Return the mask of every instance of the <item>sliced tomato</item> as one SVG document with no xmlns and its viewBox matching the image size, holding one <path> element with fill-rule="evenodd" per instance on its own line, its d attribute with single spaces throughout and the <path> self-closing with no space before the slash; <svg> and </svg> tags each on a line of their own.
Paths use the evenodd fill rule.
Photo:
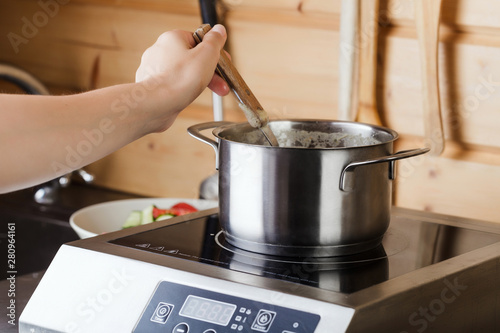
<svg viewBox="0 0 500 333">
<path fill-rule="evenodd" d="M 194 207 L 186 203 L 182 202 L 171 207 L 169 211 L 170 211 L 171 214 L 179 216 L 199 211 Z"/>
<path fill-rule="evenodd" d="M 167 214 L 171 214 L 170 213 L 168 209 L 161 209 L 155 206 L 154 205 L 152 213 L 153 219 L 154 220 L 155 220 L 160 216 Z"/>
</svg>

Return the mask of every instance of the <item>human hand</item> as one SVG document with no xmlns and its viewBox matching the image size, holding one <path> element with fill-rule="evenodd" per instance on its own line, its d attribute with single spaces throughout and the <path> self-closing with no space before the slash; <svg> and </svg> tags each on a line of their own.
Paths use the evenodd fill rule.
<svg viewBox="0 0 500 333">
<path fill-rule="evenodd" d="M 191 32 L 175 30 L 162 34 L 154 44 L 144 52 L 141 62 L 136 74 L 136 82 L 142 82 L 146 85 L 158 86 L 166 92 L 170 92 L 169 98 L 173 97 L 180 111 L 192 102 L 207 86 L 216 93 L 222 96 L 229 94 L 229 88 L 226 82 L 214 72 L 219 58 L 220 51 L 223 47 L 227 37 L 225 28 L 221 25 L 216 25 L 206 35 L 201 43 L 197 45 Z"/>
</svg>

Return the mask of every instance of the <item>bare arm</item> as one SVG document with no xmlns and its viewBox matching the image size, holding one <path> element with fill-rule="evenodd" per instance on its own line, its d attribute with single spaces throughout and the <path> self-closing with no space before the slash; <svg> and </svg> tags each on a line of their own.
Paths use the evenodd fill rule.
<svg viewBox="0 0 500 333">
<path fill-rule="evenodd" d="M 0 192 L 6 192 L 34 185 L 54 178 L 98 160 L 146 134 L 163 131 L 170 127 L 177 115 L 197 97 L 207 86 L 219 94 L 224 95 L 228 93 L 228 88 L 221 78 L 214 75 L 214 70 L 226 38 L 225 31 L 221 26 L 211 30 L 202 43 L 193 48 L 195 44 L 190 32 L 174 31 L 163 34 L 154 45 L 144 53 L 136 77 L 136 83 L 124 84 L 69 96 L 46 96 L 0 95 Z"/>
</svg>

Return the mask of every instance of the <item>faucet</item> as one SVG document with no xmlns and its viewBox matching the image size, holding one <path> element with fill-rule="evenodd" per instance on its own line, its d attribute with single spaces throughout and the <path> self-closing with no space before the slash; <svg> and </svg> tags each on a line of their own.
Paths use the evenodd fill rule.
<svg viewBox="0 0 500 333">
<path fill-rule="evenodd" d="M 36 187 L 35 188 L 34 200 L 40 204 L 53 204 L 57 198 L 59 188 L 64 188 L 70 185 L 71 181 L 73 175 L 79 176 L 86 184 L 92 183 L 94 179 L 94 176 L 82 169 L 77 170 L 72 172 L 55 179 L 42 184 Z"/>
</svg>

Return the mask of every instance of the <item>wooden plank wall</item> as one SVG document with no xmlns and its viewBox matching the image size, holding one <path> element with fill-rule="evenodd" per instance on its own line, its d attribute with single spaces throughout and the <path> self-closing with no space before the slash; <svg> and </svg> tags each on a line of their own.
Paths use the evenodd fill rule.
<svg viewBox="0 0 500 333">
<path fill-rule="evenodd" d="M 398 178 L 395 184 L 394 204 L 406 207 L 500 222 L 500 211 L 497 204 L 500 200 L 500 60 L 500 22 L 498 18 L 500 4 L 490 0 L 444 0 L 439 54 L 442 107 L 445 120 L 446 150 L 439 159 L 427 156 L 398 163 Z M 198 0 L 17 0 L 0 2 L 0 60 L 17 65 L 35 74 L 57 93 L 72 93 L 132 81 L 143 50 L 153 43 L 161 32 L 175 28 L 193 30 L 200 24 Z M 337 115 L 340 0 L 225 0 L 220 11 L 229 32 L 228 49 L 244 78 L 273 118 L 312 118 L 335 119 Z M 103 186 L 152 196 L 197 197 L 200 182 L 214 171 L 214 154 L 211 148 L 189 137 L 185 129 L 192 124 L 211 120 L 211 94 L 207 91 L 179 117 L 174 126 L 165 133 L 147 136 L 87 168 L 96 175 L 96 183 Z M 377 105 L 385 125 L 401 133 L 398 150 L 433 143 L 424 137 L 419 56 L 414 21 L 413 0 L 381 0 L 377 66 Z M 23 36 L 23 26 L 27 20 L 39 24 L 38 30 L 26 37 L 26 42 L 14 47 L 6 36 L 13 33 Z M 226 119 L 236 121 L 243 119 L 231 96 L 224 99 Z M 51 4 L 56 9 L 44 23 L 41 4 Z M 370 22 L 362 22 L 361 38 L 370 33 Z"/>
</svg>

